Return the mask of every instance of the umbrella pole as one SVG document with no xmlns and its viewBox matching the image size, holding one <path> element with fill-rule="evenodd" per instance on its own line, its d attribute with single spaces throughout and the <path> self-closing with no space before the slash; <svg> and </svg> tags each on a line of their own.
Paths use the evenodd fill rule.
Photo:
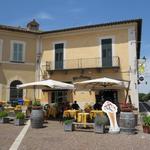
<svg viewBox="0 0 150 150">
<path fill-rule="evenodd" d="M 129 91 L 130 84 L 130 80 L 128 83 L 128 89 L 127 87 L 126 91 L 125 104 L 126 104 Z"/>
<path fill-rule="evenodd" d="M 34 87 L 34 101 L 36 101 L 36 96 L 35 89 L 35 85 Z"/>
</svg>

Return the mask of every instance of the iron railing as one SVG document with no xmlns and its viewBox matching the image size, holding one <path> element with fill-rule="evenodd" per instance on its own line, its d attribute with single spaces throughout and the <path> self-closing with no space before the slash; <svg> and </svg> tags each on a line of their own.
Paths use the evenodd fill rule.
<svg viewBox="0 0 150 150">
<path fill-rule="evenodd" d="M 120 61 L 118 56 L 114 56 L 114 57 L 111 58 L 113 59 L 106 59 L 102 58 L 104 59 L 98 58 L 87 58 L 75 59 L 71 59 L 65 60 L 62 62 L 60 62 L 60 66 L 58 65 L 59 63 L 58 61 L 56 66 L 56 62 L 52 61 L 46 61 L 46 69 L 47 71 L 52 70 L 61 70 L 78 69 L 95 68 L 108 68 L 119 67 L 120 65 Z M 63 62 L 63 66 L 62 64 Z"/>
</svg>

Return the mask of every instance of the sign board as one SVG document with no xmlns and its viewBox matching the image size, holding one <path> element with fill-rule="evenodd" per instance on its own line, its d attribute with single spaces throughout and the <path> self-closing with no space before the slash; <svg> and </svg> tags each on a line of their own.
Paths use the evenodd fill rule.
<svg viewBox="0 0 150 150">
<path fill-rule="evenodd" d="M 139 76 L 138 80 L 139 78 L 139 83 L 142 83 L 143 82 L 145 78 L 144 79 L 145 68 L 145 64 L 146 60 L 144 59 L 139 59 L 138 62 L 138 72 Z"/>
<path fill-rule="evenodd" d="M 118 110 L 117 106 L 111 102 L 109 101 L 104 101 L 106 102 L 102 105 L 102 109 L 108 116 L 110 123 L 109 133 L 116 133 L 120 132 L 120 129 L 117 123 L 116 117 L 116 113 Z"/>
</svg>

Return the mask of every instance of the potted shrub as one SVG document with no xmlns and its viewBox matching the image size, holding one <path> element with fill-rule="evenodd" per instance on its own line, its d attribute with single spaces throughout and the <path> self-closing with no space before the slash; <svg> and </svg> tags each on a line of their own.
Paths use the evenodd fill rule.
<svg viewBox="0 0 150 150">
<path fill-rule="evenodd" d="M 71 118 L 66 118 L 64 122 L 64 131 L 73 131 L 73 119 Z"/>
<path fill-rule="evenodd" d="M 143 118 L 143 132 L 145 133 L 149 133 L 150 135 L 150 116 L 144 115 Z"/>
<path fill-rule="evenodd" d="M 18 126 L 20 125 L 24 125 L 25 116 L 24 113 L 20 112 L 19 111 L 16 115 L 15 122 L 14 124 Z"/>
<path fill-rule="evenodd" d="M 9 123 L 9 118 L 7 118 L 8 114 L 6 111 L 1 111 L 0 114 L 0 123 Z"/>
<path fill-rule="evenodd" d="M 42 107 L 40 101 L 34 101 L 32 104 L 32 109 L 42 109 Z"/>
<path fill-rule="evenodd" d="M 32 105 L 31 119 L 30 117 L 31 121 L 31 127 L 34 128 L 42 128 L 43 127 L 44 117 L 44 113 L 42 109 L 41 103 L 38 101 L 34 101 Z"/>
<path fill-rule="evenodd" d="M 94 132 L 97 133 L 105 133 L 105 125 L 107 124 L 108 120 L 107 116 L 106 115 L 100 116 L 97 115 L 94 121 Z"/>
<path fill-rule="evenodd" d="M 90 104 L 86 103 L 84 106 L 84 110 L 86 113 L 90 113 L 91 109 L 92 111 L 92 106 Z"/>
</svg>

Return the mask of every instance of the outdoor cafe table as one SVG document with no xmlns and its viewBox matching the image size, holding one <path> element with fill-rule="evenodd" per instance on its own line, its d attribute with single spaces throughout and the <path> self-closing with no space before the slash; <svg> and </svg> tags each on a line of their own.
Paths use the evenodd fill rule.
<svg viewBox="0 0 150 150">
<path fill-rule="evenodd" d="M 78 113 L 78 117 L 77 122 L 82 123 L 83 123 L 85 128 L 86 128 L 87 119 L 89 115 L 89 113 L 81 112 L 83 113 Z"/>
<path fill-rule="evenodd" d="M 79 112 L 79 110 L 65 110 L 63 114 L 63 117 L 71 117 L 75 119 L 76 120 L 77 119 L 77 115 Z"/>
<path fill-rule="evenodd" d="M 3 108 L 8 112 L 10 112 L 14 111 L 14 107 L 10 106 L 6 107 Z"/>
<path fill-rule="evenodd" d="M 94 110 L 90 111 L 90 119 L 97 117 L 96 116 L 96 115 L 103 116 L 104 114 L 104 112 L 100 110 Z"/>
</svg>

